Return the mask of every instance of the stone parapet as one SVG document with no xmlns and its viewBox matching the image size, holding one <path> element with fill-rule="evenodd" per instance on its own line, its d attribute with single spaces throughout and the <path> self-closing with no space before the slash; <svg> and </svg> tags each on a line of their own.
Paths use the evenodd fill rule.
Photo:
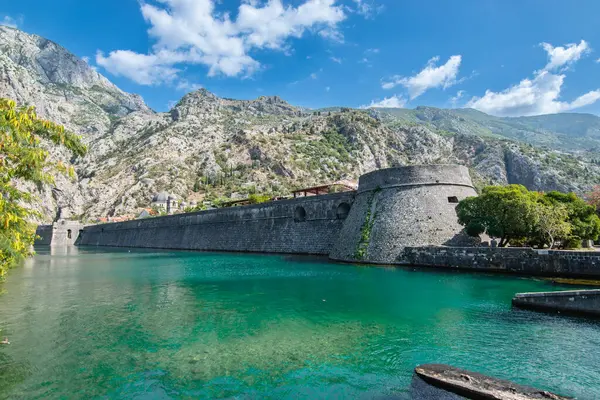
<svg viewBox="0 0 600 400">
<path fill-rule="evenodd" d="M 540 251 L 530 248 L 461 247 L 426 246 L 424 247 L 406 247 L 398 255 L 395 263 L 408 265 L 438 267 L 452 269 L 509 273 L 529 276 L 592 278 L 600 278 L 600 253 L 593 251 L 560 251 L 546 250 Z"/>
<path fill-rule="evenodd" d="M 355 191 L 271 202 L 254 205 L 226 208 L 182 214 L 90 226 L 84 229 L 79 244 L 86 245 L 217 251 L 282 253 L 327 255 L 340 232 L 341 228 L 354 201 Z"/>
<path fill-rule="evenodd" d="M 394 264 L 398 255 L 406 246 L 447 245 L 474 245 L 476 240 L 465 235 L 462 228 L 458 223 L 455 209 L 458 202 L 464 198 L 477 195 L 473 188 L 467 167 L 451 165 L 433 165 L 429 166 L 412 166 L 379 170 L 363 175 L 360 179 L 355 203 L 343 228 L 338 241 L 330 253 L 330 258 L 342 261 Z"/>
<path fill-rule="evenodd" d="M 546 292 L 528 293 L 520 293 L 515 296 L 512 301 L 513 305 L 520 308 L 542 311 L 572 314 L 577 314 L 591 316 L 600 317 L 600 290 L 575 290 L 571 291 Z"/>
</svg>

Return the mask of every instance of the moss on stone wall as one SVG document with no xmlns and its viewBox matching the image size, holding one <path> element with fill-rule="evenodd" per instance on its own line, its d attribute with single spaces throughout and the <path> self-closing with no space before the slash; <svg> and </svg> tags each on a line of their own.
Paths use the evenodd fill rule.
<svg viewBox="0 0 600 400">
<path fill-rule="evenodd" d="M 372 230 L 377 216 L 376 212 L 373 211 L 373 204 L 375 195 L 382 189 L 378 188 L 371 192 L 369 196 L 367 207 L 367 212 L 365 216 L 365 219 L 361 227 L 360 234 L 360 239 L 356 247 L 354 255 L 354 259 L 359 261 L 364 260 L 367 254 L 368 249 L 370 242 Z"/>
</svg>

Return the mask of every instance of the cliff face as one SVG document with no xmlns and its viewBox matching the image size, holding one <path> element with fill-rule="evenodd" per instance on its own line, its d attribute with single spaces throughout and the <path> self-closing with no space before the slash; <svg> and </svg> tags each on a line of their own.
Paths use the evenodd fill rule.
<svg viewBox="0 0 600 400">
<path fill-rule="evenodd" d="M 64 125 L 68 128 L 87 135 L 95 135 L 108 131 L 112 119 L 123 116 L 135 111 L 151 112 L 139 96 L 126 93 L 122 91 L 93 69 L 84 61 L 75 56 L 56 43 L 35 35 L 30 35 L 16 29 L 0 26 L 0 96 L 10 98 L 21 104 L 31 104 L 37 107 L 38 114 Z"/>
<path fill-rule="evenodd" d="M 221 98 L 203 89 L 186 95 L 167 113 L 156 113 L 149 109 L 138 96 L 123 92 L 81 60 L 53 42 L 9 28 L 0 27 L 0 96 L 12 98 L 23 104 L 35 104 L 40 115 L 58 122 L 83 135 L 90 148 L 87 157 L 75 161 L 78 177 L 74 182 L 59 178 L 54 189 L 41 192 L 40 210 L 51 220 L 60 206 L 64 217 L 93 217 L 131 213 L 148 206 L 153 193 L 166 190 L 184 198 L 243 197 L 252 192 L 286 193 L 294 187 L 324 183 L 342 179 L 356 179 L 359 175 L 376 169 L 411 164 L 456 163 L 469 166 L 476 185 L 495 183 L 520 183 L 537 190 L 585 191 L 600 179 L 599 157 L 595 153 L 576 150 L 577 154 L 533 146 L 512 137 L 514 131 L 502 131 L 500 119 L 470 110 L 442 110 L 426 107 L 410 110 L 353 110 L 311 111 L 293 106 L 278 97 L 260 97 L 254 100 L 237 100 Z M 529 138 L 542 135 L 539 130 L 529 130 Z M 53 157 L 65 156 L 54 151 Z"/>
</svg>

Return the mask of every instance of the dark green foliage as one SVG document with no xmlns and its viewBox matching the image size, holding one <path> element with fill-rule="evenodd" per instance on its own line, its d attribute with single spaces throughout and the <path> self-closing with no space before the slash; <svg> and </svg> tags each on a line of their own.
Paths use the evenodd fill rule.
<svg viewBox="0 0 600 400">
<path fill-rule="evenodd" d="M 490 236 L 500 238 L 499 246 L 506 246 L 510 240 L 527 237 L 532 230 L 536 222 L 536 199 L 523 185 L 509 185 L 504 187 L 498 186 L 484 187 L 480 196 L 467 198 L 459 203 L 456 209 L 460 225 L 465 226 L 467 233 L 472 236 L 477 236 L 486 232 Z"/>
<path fill-rule="evenodd" d="M 490 186 L 483 188 L 481 195 L 461 200 L 456 209 L 459 221 L 469 235 L 476 236 L 485 233 L 492 237 L 500 238 L 499 246 L 503 247 L 509 243 L 522 245 L 527 244 L 542 247 L 546 245 L 553 247 L 555 241 L 560 240 L 565 248 L 580 247 L 582 240 L 596 240 L 600 234 L 600 221 L 595 209 L 573 193 L 550 192 L 545 194 L 529 191 L 522 185 L 509 185 L 507 186 Z"/>
<path fill-rule="evenodd" d="M 544 197 L 548 203 L 557 206 L 565 206 L 568 218 L 566 219 L 571 226 L 571 231 L 569 235 L 563 239 L 566 247 L 577 247 L 581 244 L 582 240 L 597 240 L 600 234 L 600 221 L 594 207 L 590 205 L 573 193 L 564 193 L 554 191 L 546 193 Z"/>
</svg>

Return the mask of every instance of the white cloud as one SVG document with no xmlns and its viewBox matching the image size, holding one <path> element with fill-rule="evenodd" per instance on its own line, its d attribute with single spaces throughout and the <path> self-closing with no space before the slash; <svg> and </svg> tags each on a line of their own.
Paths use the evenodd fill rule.
<svg viewBox="0 0 600 400">
<path fill-rule="evenodd" d="M 465 105 L 496 116 L 525 116 L 538 115 L 570 111 L 594 103 L 600 99 L 600 89 L 588 92 L 571 102 L 559 101 L 562 86 L 565 78 L 564 74 L 554 74 L 545 70 L 534 72 L 534 79 L 524 79 L 520 82 L 500 92 L 487 91 L 483 97 L 474 97 Z"/>
<path fill-rule="evenodd" d="M 80 58 L 92 69 L 92 70 L 97 71 L 97 67 L 91 64 L 90 59 L 88 56 L 84 56 Z"/>
<path fill-rule="evenodd" d="M 456 106 L 461 99 L 465 96 L 466 92 L 467 91 L 461 90 L 459 90 L 456 94 L 456 95 L 450 98 L 450 102 L 452 105 L 452 107 L 456 107 Z"/>
<path fill-rule="evenodd" d="M 209 76 L 221 74 L 228 76 L 249 76 L 261 66 L 249 53 L 256 50 L 275 50 L 290 54 L 288 39 L 301 37 L 307 32 L 315 32 L 326 38 L 339 41 L 344 39 L 338 29 L 338 24 L 346 18 L 343 8 L 336 0 L 303 0 L 298 6 L 284 5 L 281 0 L 268 0 L 264 2 L 245 0 L 239 6 L 236 19 L 232 20 L 228 13 L 219 13 L 215 8 L 215 0 L 160 0 L 158 4 L 141 3 L 141 13 L 150 26 L 148 34 L 157 41 L 149 54 L 141 54 L 128 50 L 111 51 L 106 57 L 101 51 L 97 55 L 97 63 L 113 74 L 127 77 L 143 85 L 150 85 L 172 82 L 180 72 L 179 64 L 197 64 L 207 66 Z"/>
<path fill-rule="evenodd" d="M 380 49 L 376 48 L 370 48 L 364 51 L 366 52 L 364 53 L 369 54 L 378 54 L 380 51 Z"/>
<path fill-rule="evenodd" d="M 7 27 L 16 28 L 23 24 L 23 17 L 21 16 L 17 17 L 16 19 L 10 16 L 6 15 L 6 17 L 5 15 L 1 21 L 0 19 L 0 25 L 9 26 Z"/>
<path fill-rule="evenodd" d="M 310 76 L 311 79 L 316 80 L 318 78 L 318 74 L 316 73 L 311 73 Z"/>
<path fill-rule="evenodd" d="M 429 60 L 425 68 L 413 77 L 407 77 L 395 76 L 391 81 L 385 82 L 381 85 L 385 89 L 391 89 L 399 85 L 407 87 L 409 94 L 411 100 L 421 95 L 431 88 L 441 87 L 445 89 L 458 83 L 457 78 L 462 58 L 459 54 L 450 57 L 444 65 L 437 66 L 440 57 L 435 57 Z"/>
<path fill-rule="evenodd" d="M 345 41 L 343 34 L 337 29 L 333 28 L 327 28 L 319 31 L 319 35 L 323 38 L 340 44 L 343 44 Z"/>
<path fill-rule="evenodd" d="M 554 47 L 548 43 L 542 43 L 540 44 L 548 54 L 549 61 L 544 70 L 550 71 L 558 69 L 562 67 L 567 67 L 578 61 L 582 56 L 592 51 L 591 50 L 588 44 L 584 39 L 578 44 L 572 43 L 568 44 L 563 47 Z"/>
<path fill-rule="evenodd" d="M 394 95 L 394 96 L 378 101 L 373 100 L 369 105 L 364 105 L 359 107 L 364 109 L 371 108 L 403 108 L 406 104 L 406 100 L 401 96 Z"/>
<path fill-rule="evenodd" d="M 367 0 L 352 0 L 355 4 L 355 9 L 354 11 L 363 16 L 367 18 L 371 18 L 372 17 L 383 10 L 383 5 L 378 5 L 372 0 L 371 1 Z"/>
<path fill-rule="evenodd" d="M 596 60 L 596 63 L 600 63 L 600 58 Z"/>
<path fill-rule="evenodd" d="M 329 92 L 331 88 L 328 86 L 325 88 L 326 93 L 327 92 Z"/>
<path fill-rule="evenodd" d="M 176 89 L 182 91 L 186 92 L 190 92 L 198 90 L 203 88 L 204 87 L 200 84 L 189 82 L 188 80 L 184 79 L 180 79 L 176 86 Z"/>
<path fill-rule="evenodd" d="M 342 64 L 342 60 L 341 58 L 333 57 L 334 56 L 330 57 L 330 60 L 336 63 L 341 64 Z"/>
<path fill-rule="evenodd" d="M 100 50 L 96 55 L 96 63 L 104 68 L 112 74 L 116 76 L 122 76 L 130 79 L 141 85 L 153 85 L 173 82 L 177 76 L 179 70 L 171 66 L 176 62 L 172 58 L 175 54 L 168 52 L 146 55 L 127 50 L 119 50 L 111 52 L 106 58 Z"/>
<path fill-rule="evenodd" d="M 499 92 L 487 90 L 483 97 L 474 97 L 465 105 L 490 114 L 500 116 L 527 116 L 566 112 L 592 104 L 600 100 L 600 89 L 590 91 L 576 98 L 572 101 L 562 101 L 560 97 L 565 78 L 565 71 L 585 54 L 590 51 L 588 43 L 582 40 L 579 45 L 569 44 L 563 47 L 555 47 L 547 43 L 541 44 L 548 55 L 549 60 L 544 69 L 533 72 L 533 78 L 526 78 L 504 90 Z M 552 72 L 560 69 L 559 73 Z"/>
</svg>

